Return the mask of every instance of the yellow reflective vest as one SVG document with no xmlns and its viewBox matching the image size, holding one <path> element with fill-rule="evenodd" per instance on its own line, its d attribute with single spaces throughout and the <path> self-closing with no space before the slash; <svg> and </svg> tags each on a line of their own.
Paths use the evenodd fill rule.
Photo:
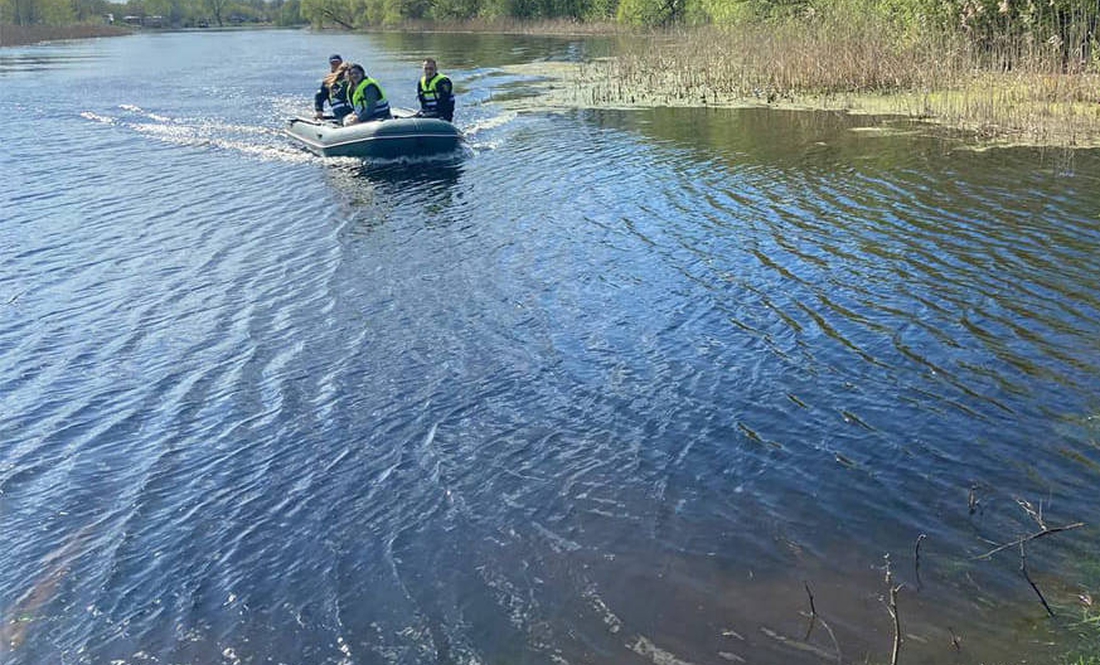
<svg viewBox="0 0 1100 665">
<path fill-rule="evenodd" d="M 391 117 L 390 108 L 385 92 L 378 82 L 372 78 L 366 77 L 357 86 L 351 96 L 351 103 L 360 120 L 385 119 Z M 367 102 L 366 91 L 371 86 L 375 86 L 379 97 L 372 105 Z"/>
<path fill-rule="evenodd" d="M 418 84 L 418 98 L 420 102 L 422 114 L 431 117 L 441 117 L 450 120 L 453 113 L 453 93 L 444 97 L 440 90 L 440 84 L 444 81 L 450 82 L 448 78 L 442 74 L 437 72 L 431 80 L 421 77 Z"/>
</svg>

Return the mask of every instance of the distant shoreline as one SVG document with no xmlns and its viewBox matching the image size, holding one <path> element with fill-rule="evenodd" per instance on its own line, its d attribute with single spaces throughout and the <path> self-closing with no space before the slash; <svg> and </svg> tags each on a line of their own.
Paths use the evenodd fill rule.
<svg viewBox="0 0 1100 665">
<path fill-rule="evenodd" d="M 7 24 L 0 24 L 0 47 L 22 46 L 51 41 L 118 36 L 132 34 L 132 30 L 122 26 L 104 25 L 86 25 L 54 26 L 42 25 L 22 26 Z"/>
<path fill-rule="evenodd" d="M 979 51 L 941 68 L 934 48 L 899 53 L 889 41 L 874 48 L 876 68 L 867 69 L 867 57 L 854 57 L 851 44 L 833 38 L 832 27 L 810 37 L 791 30 L 778 34 L 756 28 L 721 29 L 713 27 L 647 32 L 609 23 L 498 20 L 494 21 L 407 22 L 403 25 L 345 32 L 431 32 L 634 37 L 621 42 L 615 55 L 584 63 L 534 63 L 520 68 L 542 80 L 541 101 L 560 108 L 641 108 L 663 106 L 800 108 L 910 118 L 962 131 L 978 144 L 1100 148 L 1100 74 L 1087 70 L 1072 74 L 1062 73 L 1057 63 L 999 71 L 982 70 Z M 0 48 L 52 41 L 133 34 L 133 28 L 118 25 L 20 26 L 0 24 Z"/>
</svg>

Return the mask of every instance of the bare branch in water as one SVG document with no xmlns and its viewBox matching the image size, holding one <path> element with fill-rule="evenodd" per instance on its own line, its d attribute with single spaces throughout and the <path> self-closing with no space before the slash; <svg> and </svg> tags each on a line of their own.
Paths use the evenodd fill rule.
<svg viewBox="0 0 1100 665">
<path fill-rule="evenodd" d="M 808 583 L 804 581 L 804 586 L 808 596 L 811 611 L 810 614 L 808 628 L 803 641 L 808 641 L 812 633 L 817 617 L 814 601 L 814 597 Z"/>
<path fill-rule="evenodd" d="M 955 633 L 951 627 L 947 627 L 951 636 L 952 645 L 956 652 L 961 651 L 961 640 Z"/>
<path fill-rule="evenodd" d="M 1018 539 L 1009 543 L 1004 544 L 984 554 L 974 557 L 975 560 L 986 559 L 999 552 L 1054 533 L 1076 529 L 1086 525 L 1083 521 L 1056 527 L 1047 528 L 1043 530 Z"/>
<path fill-rule="evenodd" d="M 820 618 L 818 620 L 829 635 L 836 651 L 837 664 L 842 665 L 842 656 L 840 647 L 834 633 L 828 623 L 824 619 Z"/>
<path fill-rule="evenodd" d="M 891 660 L 891 665 L 898 665 L 902 639 L 900 622 L 897 605 L 897 599 L 898 593 L 904 585 L 902 584 L 894 585 L 890 564 L 889 553 L 884 556 L 885 562 L 885 581 L 889 589 L 889 597 L 887 607 L 889 613 L 894 622 L 894 636 Z"/>
<path fill-rule="evenodd" d="M 1042 503 L 1040 502 L 1037 510 L 1031 503 L 1024 499 L 1017 497 L 1014 499 L 1020 507 L 1033 519 L 1042 530 L 1047 530 L 1047 527 L 1043 520 L 1042 513 Z"/>
<path fill-rule="evenodd" d="M 915 553 L 914 564 L 917 587 L 918 591 L 922 589 L 922 582 L 920 576 L 920 549 L 922 541 L 927 538 L 926 534 L 921 533 L 918 537 L 915 544 Z"/>
<path fill-rule="evenodd" d="M 1038 596 L 1042 604 L 1048 613 L 1050 617 L 1056 616 L 1045 599 L 1045 598 L 1036 584 L 1030 577 L 1027 567 L 1026 556 L 1024 543 L 1020 543 L 1020 550 L 1021 564 L 1020 568 L 1023 575 Z"/>
<path fill-rule="evenodd" d="M 803 641 L 808 641 L 816 622 L 820 622 L 823 627 L 829 635 L 836 651 L 836 656 L 838 665 L 842 665 L 842 656 L 839 644 L 834 633 L 828 623 L 817 615 L 814 597 L 811 589 L 808 583 L 804 581 L 804 586 L 809 599 L 810 609 L 808 629 Z"/>
</svg>

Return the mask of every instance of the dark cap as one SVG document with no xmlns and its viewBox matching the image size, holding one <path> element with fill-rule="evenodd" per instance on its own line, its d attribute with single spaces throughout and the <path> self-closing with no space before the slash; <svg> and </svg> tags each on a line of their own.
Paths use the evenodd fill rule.
<svg viewBox="0 0 1100 665">
<path fill-rule="evenodd" d="M 342 58 L 339 54 L 334 54 L 329 57 L 329 61 L 330 63 L 335 62 L 342 62 Z"/>
</svg>

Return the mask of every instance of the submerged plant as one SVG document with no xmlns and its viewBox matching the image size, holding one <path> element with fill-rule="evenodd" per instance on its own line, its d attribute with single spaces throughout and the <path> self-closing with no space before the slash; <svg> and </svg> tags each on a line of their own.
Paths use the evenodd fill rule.
<svg viewBox="0 0 1100 665">
<path fill-rule="evenodd" d="M 1076 594 L 1073 604 L 1078 607 L 1066 610 L 1076 613 L 1077 617 L 1067 627 L 1077 635 L 1079 642 L 1076 648 L 1064 657 L 1063 662 L 1067 665 L 1100 665 L 1100 558 L 1087 558 L 1078 562 L 1076 567 L 1083 579 L 1082 585 Z"/>
</svg>

